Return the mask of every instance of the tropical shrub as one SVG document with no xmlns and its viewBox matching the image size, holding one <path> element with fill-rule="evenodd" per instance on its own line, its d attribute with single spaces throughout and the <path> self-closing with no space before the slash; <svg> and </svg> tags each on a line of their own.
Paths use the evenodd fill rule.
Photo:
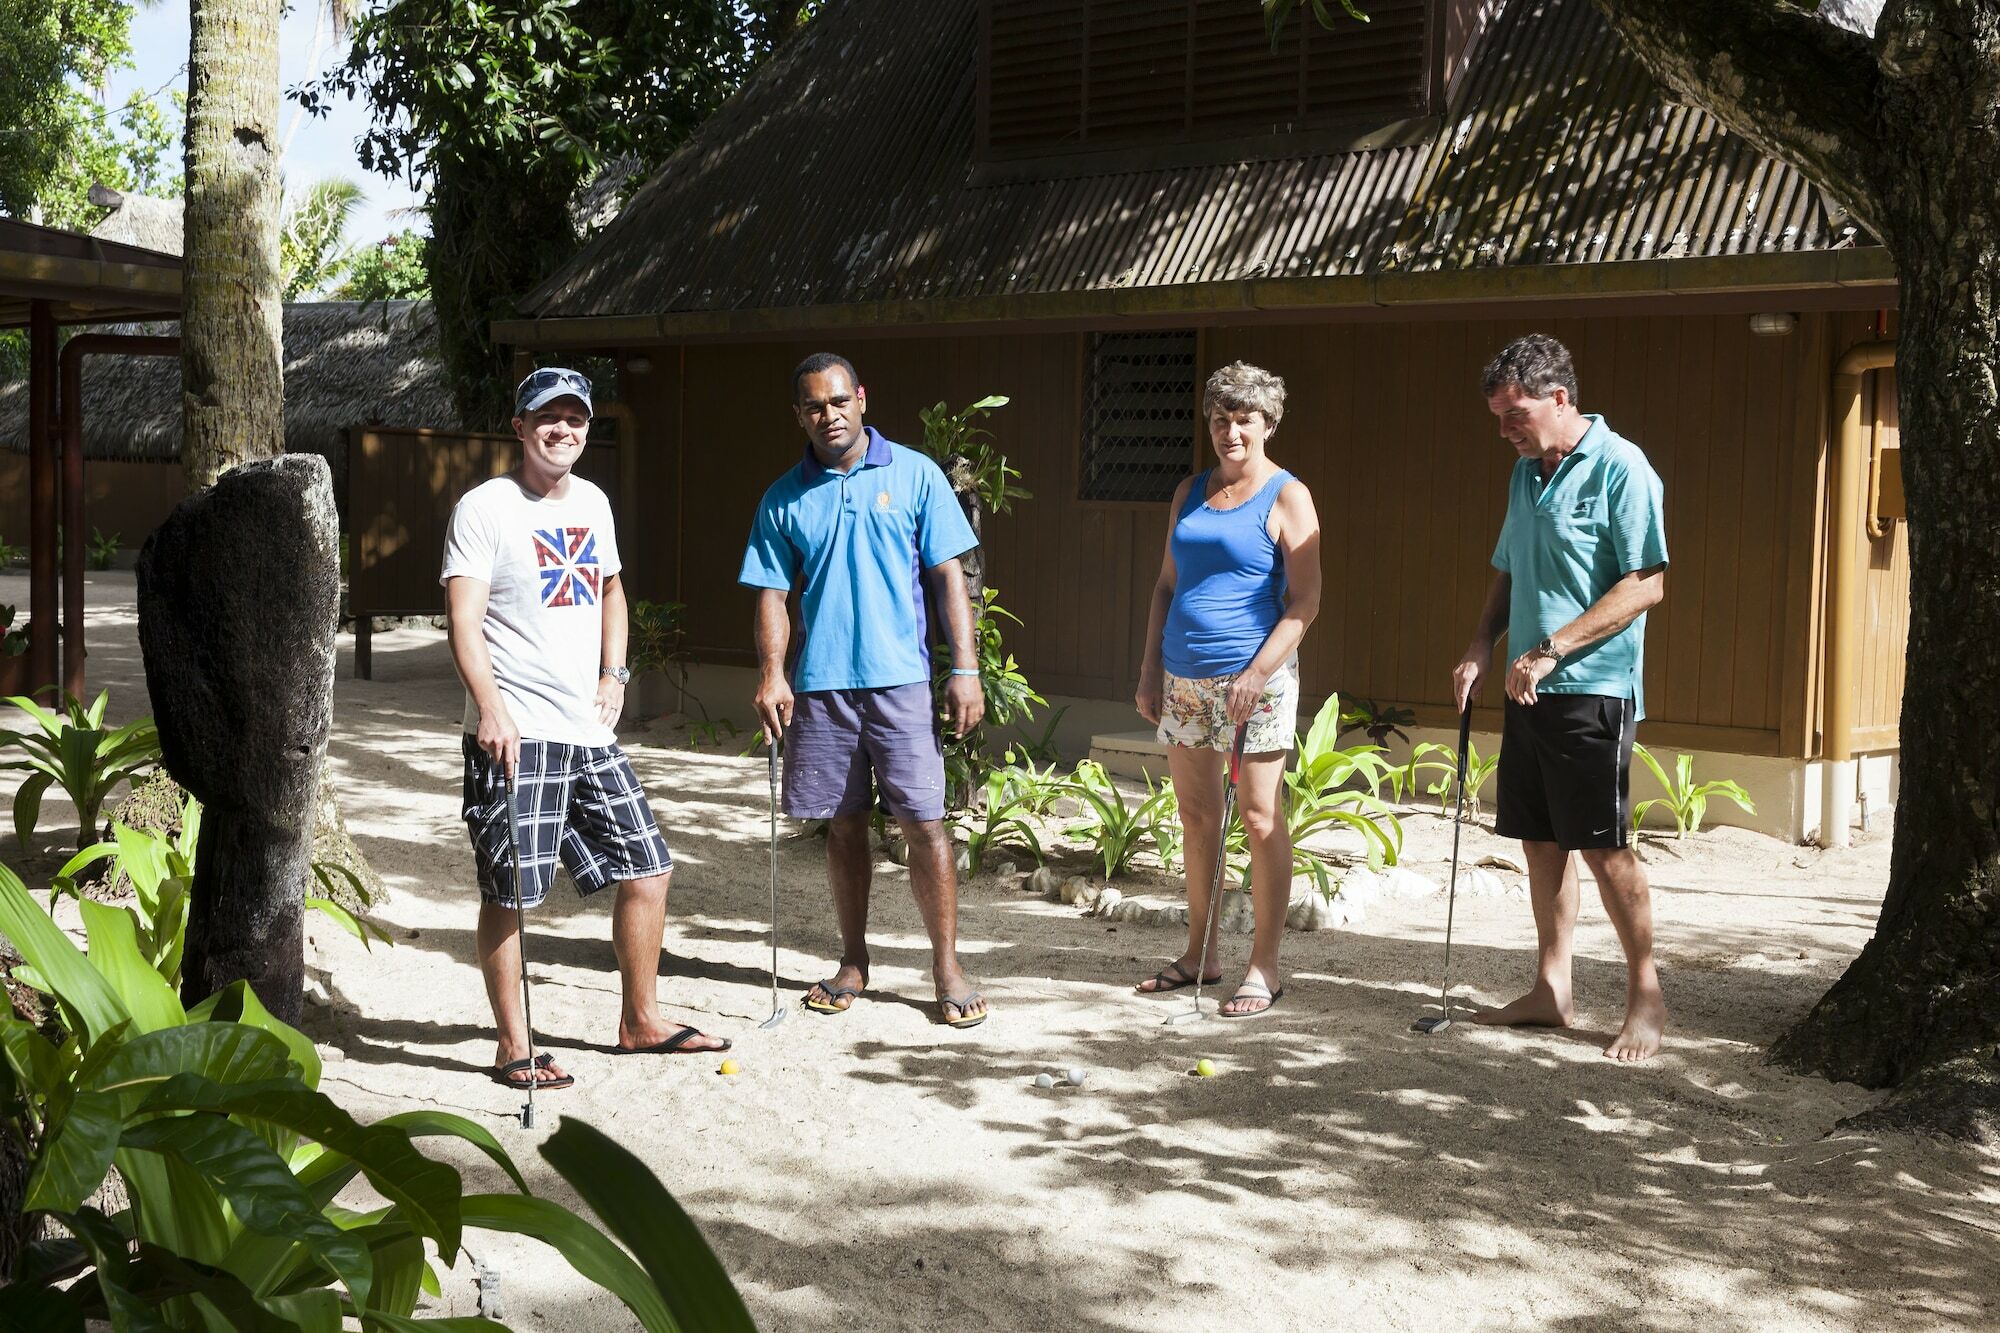
<svg viewBox="0 0 2000 1333">
<path fill-rule="evenodd" d="M 922 447 L 946 472 L 955 490 L 972 494 L 986 513 L 1008 513 L 1015 499 L 1033 498 L 1031 492 L 1013 483 L 1021 474 L 994 445 L 992 434 L 979 424 L 991 409 L 1007 405 L 1009 397 L 989 394 L 953 414 L 943 401 L 918 412 L 923 426 Z"/>
<path fill-rule="evenodd" d="M 16 794 L 13 812 L 17 836 L 26 845 L 35 831 L 44 794 L 51 785 L 59 785 L 79 811 L 78 849 L 86 848 L 94 834 L 100 807 L 118 783 L 158 762 L 161 750 L 153 721 L 147 717 L 110 731 L 102 726 L 109 693 L 104 690 L 87 709 L 73 696 L 67 697 L 63 713 L 53 712 L 20 695 L 6 700 L 27 713 L 40 730 L 19 732 L 0 730 L 0 753 L 11 747 L 25 751 L 26 757 L 0 763 L 0 768 L 29 773 Z"/>
<path fill-rule="evenodd" d="M 26 558 L 27 550 L 20 546 L 12 544 L 0 538 L 0 569 L 5 569 L 10 567 Z"/>
<path fill-rule="evenodd" d="M 1045 858 L 1036 831 L 1028 819 L 1036 787 L 1031 780 L 1024 783 L 1016 770 L 996 769 L 988 772 L 981 799 L 958 820 L 957 827 L 967 849 L 969 875 L 981 874 L 986 855 L 1003 845 L 1030 851 L 1038 864 Z"/>
<path fill-rule="evenodd" d="M 17 612 L 14 604 L 0 604 L 0 656 L 19 656 L 26 653 L 28 646 L 28 637 L 25 625 L 19 628 L 13 627 Z"/>
<path fill-rule="evenodd" d="M 1055 736 L 1063 717 L 1069 710 L 1069 705 L 1062 705 L 1052 710 L 1038 733 L 1031 733 L 1024 727 L 1016 727 L 1017 740 L 1009 744 L 1008 762 L 1016 762 L 1015 754 L 1028 761 L 1051 765 L 1059 761 L 1060 757 L 1055 741 Z"/>
<path fill-rule="evenodd" d="M 1340 716 L 1339 736 L 1343 738 L 1356 731 L 1364 733 L 1372 744 L 1385 748 L 1392 737 L 1407 743 L 1410 737 L 1402 728 L 1416 724 L 1416 715 L 1411 709 L 1382 705 L 1372 700 L 1351 700 Z"/>
<path fill-rule="evenodd" d="M 120 549 L 121 534 L 104 534 L 94 526 L 87 546 L 86 561 L 90 569 L 100 571 L 110 569 Z"/>
<path fill-rule="evenodd" d="M 126 914 L 83 900 L 86 954 L 35 906 L 17 875 L 0 866 L 0 926 L 53 997 L 61 1026 L 53 1038 L 0 1005 L 0 1095 L 9 1130 L 28 1152 L 24 1213 L 55 1221 L 69 1234 L 27 1246 L 0 1297 L 0 1326 L 81 1331 L 87 1318 L 131 1329 L 337 1330 L 353 1319 L 365 1329 L 408 1330 L 419 1292 L 441 1290 L 426 1245 L 448 1266 L 457 1260 L 465 1227 L 520 1232 L 552 1246 L 583 1275 L 621 1299 L 648 1331 L 753 1328 L 739 1297 L 703 1237 L 642 1162 L 586 1125 L 566 1119 L 540 1151 L 605 1224 L 610 1236 L 560 1204 L 531 1195 L 518 1167 L 487 1128 L 446 1111 L 415 1110 L 362 1126 L 319 1090 L 320 1060 L 309 1040 L 270 1015 L 242 981 L 190 1009 L 137 951 Z M 418 1152 L 416 1139 L 434 1136 L 459 1138 L 491 1158 L 519 1192 L 468 1194 L 456 1168 Z M 387 1205 L 359 1213 L 333 1201 L 355 1177 L 363 1174 Z M 110 1213 L 90 1203 L 115 1168 L 130 1202 Z M 505 1327 L 466 1319 L 456 1327 Z"/>
<path fill-rule="evenodd" d="M 1031 817 L 1044 817 L 1051 813 L 1057 801 L 1070 793 L 1069 776 L 1058 774 L 1054 763 L 1039 770 L 1030 762 L 995 770 L 1004 777 L 1003 790 L 1009 799 L 1018 799 L 1023 813 Z"/>
<path fill-rule="evenodd" d="M 1151 776 L 1146 776 L 1148 798 L 1140 808 L 1152 810 L 1144 832 L 1153 842 L 1156 854 L 1163 867 L 1170 871 L 1180 867 L 1184 848 L 1184 830 L 1181 822 L 1177 796 L 1170 778 L 1162 779 L 1156 787 Z"/>
<path fill-rule="evenodd" d="M 673 678 L 680 699 L 694 702 L 704 721 L 709 718 L 705 705 L 687 689 L 690 658 L 685 646 L 686 634 L 683 616 L 687 606 L 679 602 L 656 602 L 636 598 L 630 605 L 627 665 L 634 674 L 646 671 L 660 672 Z"/>
<path fill-rule="evenodd" d="M 1404 838 L 1400 820 L 1379 794 L 1380 785 L 1396 771 L 1381 758 L 1381 746 L 1339 747 L 1340 702 L 1337 694 L 1326 699 L 1306 733 L 1297 736 L 1295 765 L 1285 774 L 1282 802 L 1292 846 L 1293 874 L 1309 876 L 1323 896 L 1331 898 L 1339 886 L 1335 867 L 1322 852 L 1304 845 L 1308 837 L 1341 827 L 1361 834 L 1366 862 L 1372 869 L 1397 863 Z M 1231 821 L 1224 845 L 1242 883 L 1250 883 L 1247 835 L 1239 812 Z"/>
<path fill-rule="evenodd" d="M 1684 752 L 1677 757 L 1674 777 L 1670 778 L 1663 768 L 1644 746 L 1635 742 L 1633 751 L 1646 765 L 1666 793 L 1663 797 L 1637 803 L 1633 809 L 1633 828 L 1636 833 L 1648 810 L 1657 805 L 1665 807 L 1675 820 L 1677 839 L 1692 831 L 1699 832 L 1710 798 L 1727 797 L 1748 813 L 1755 813 L 1755 807 L 1746 790 L 1737 782 L 1725 779 L 1694 783 L 1692 756 Z"/>
<path fill-rule="evenodd" d="M 1405 785 L 1413 798 L 1425 772 L 1437 773 L 1437 777 L 1424 786 L 1425 793 L 1439 798 L 1439 814 L 1443 816 L 1449 810 L 1457 779 L 1459 757 L 1455 748 L 1447 744 L 1426 742 L 1415 747 L 1397 785 L 1399 798 Z M 1468 740 L 1465 769 L 1466 799 L 1475 820 L 1479 814 L 1483 787 L 1497 769 L 1498 754 L 1481 755 L 1475 744 Z"/>
<path fill-rule="evenodd" d="M 1128 803 L 1127 795 L 1114 784 L 1105 769 L 1093 759 L 1078 762 L 1068 792 L 1077 799 L 1082 819 L 1065 830 L 1068 835 L 1091 842 L 1108 880 L 1127 873 L 1143 839 L 1153 834 L 1163 811 L 1171 810 L 1175 799 L 1170 784 L 1149 792 L 1136 806 Z"/>
<path fill-rule="evenodd" d="M 943 743 L 948 810 L 964 812 L 975 793 L 982 789 L 993 766 L 989 741 L 989 728 L 1009 727 L 1032 718 L 1034 709 L 1047 701 L 1030 686 L 1014 657 L 1005 650 L 1000 619 L 1020 621 L 999 604 L 995 587 L 984 587 L 977 605 L 974 636 L 986 712 L 980 724 L 958 737 L 945 732 Z M 949 645 L 939 644 L 933 648 L 933 688 L 940 720 L 949 723 L 944 703 L 952 665 Z"/>
</svg>

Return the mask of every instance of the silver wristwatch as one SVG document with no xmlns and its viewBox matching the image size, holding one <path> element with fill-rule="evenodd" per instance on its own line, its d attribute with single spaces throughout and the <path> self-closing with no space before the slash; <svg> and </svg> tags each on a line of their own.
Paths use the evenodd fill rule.
<svg viewBox="0 0 2000 1333">
<path fill-rule="evenodd" d="M 620 666 L 605 666 L 600 668 L 600 676 L 610 676 L 622 685 L 629 683 L 632 674 L 627 668 Z"/>
<path fill-rule="evenodd" d="M 1562 655 L 1555 647 L 1552 638 L 1546 636 L 1534 647 L 1533 652 L 1537 655 L 1546 658 L 1552 662 L 1560 662 Z"/>
</svg>

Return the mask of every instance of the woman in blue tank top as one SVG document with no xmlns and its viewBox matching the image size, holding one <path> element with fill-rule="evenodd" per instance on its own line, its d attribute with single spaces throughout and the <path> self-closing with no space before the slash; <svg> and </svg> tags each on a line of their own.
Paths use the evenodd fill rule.
<svg viewBox="0 0 2000 1333">
<path fill-rule="evenodd" d="M 1137 989 L 1157 994 L 1193 984 L 1203 957 L 1202 923 L 1221 916 L 1211 909 L 1228 754 L 1239 726 L 1246 730 L 1237 793 L 1251 852 L 1255 936 L 1245 978 L 1219 1012 L 1233 1018 L 1262 1013 L 1283 994 L 1278 958 L 1292 880 L 1292 848 L 1279 800 L 1286 757 L 1293 742 L 1298 698 L 1297 647 L 1319 608 L 1319 524 L 1307 487 L 1267 457 L 1265 448 L 1283 413 L 1284 380 L 1239 361 L 1214 373 L 1205 386 L 1202 411 L 1217 461 L 1214 468 L 1182 483 L 1174 498 L 1168 542 L 1152 602 L 1136 707 L 1169 746 L 1169 765 L 1179 804 L 1190 911 L 1185 952 Z"/>
</svg>

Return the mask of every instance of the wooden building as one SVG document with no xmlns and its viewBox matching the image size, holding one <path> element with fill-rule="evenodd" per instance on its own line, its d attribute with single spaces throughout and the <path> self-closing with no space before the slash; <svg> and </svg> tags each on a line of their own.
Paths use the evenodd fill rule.
<svg viewBox="0 0 2000 1333">
<path fill-rule="evenodd" d="M 628 578 L 636 596 L 681 600 L 704 662 L 747 665 L 751 600 L 734 579 L 755 498 L 803 447 L 789 413 L 789 368 L 809 351 L 841 350 L 861 369 L 873 425 L 909 441 L 921 407 L 1000 392 L 1013 400 L 990 422 L 1035 497 L 987 528 L 989 579 L 1023 623 L 1007 636 L 1033 683 L 1075 705 L 1065 740 L 1142 751 L 1130 702 L 1172 486 L 1207 455 L 1195 399 L 1209 369 L 1240 356 L 1286 376 L 1290 398 L 1271 452 L 1312 486 L 1324 527 L 1325 606 L 1301 653 L 1306 689 L 1410 706 L 1435 730 L 1450 723 L 1448 676 L 1480 608 L 1512 458 L 1477 392 L 1480 367 L 1515 334 L 1552 332 L 1576 354 L 1583 404 L 1642 445 L 1665 481 L 1672 569 L 1648 631 L 1646 743 L 1698 752 L 1697 773 L 1741 778 L 1760 798 L 1753 824 L 1795 838 L 1818 828 L 1824 786 L 1841 830 L 1858 769 L 1872 800 L 1892 799 L 1907 591 L 1891 375 L 1835 371 L 1890 363 L 1895 287 L 1890 263 L 1813 185 L 1655 88 L 1582 0 L 1376 0 L 1367 29 L 1295 27 L 1272 53 L 1250 0 L 834 0 L 530 302 L 532 317 L 497 325 L 498 336 L 544 363 L 595 352 L 620 363 Z M 1836 430 L 1842 386 L 1860 391 L 1853 430 Z M 1497 729 L 1497 685 L 1475 725 Z"/>
</svg>

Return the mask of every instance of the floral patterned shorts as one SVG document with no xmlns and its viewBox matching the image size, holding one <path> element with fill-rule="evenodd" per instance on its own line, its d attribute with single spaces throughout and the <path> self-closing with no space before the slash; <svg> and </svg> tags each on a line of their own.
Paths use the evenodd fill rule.
<svg viewBox="0 0 2000 1333">
<path fill-rule="evenodd" d="M 1210 748 L 1227 752 L 1233 744 L 1234 728 L 1227 717 L 1227 696 L 1237 674 L 1197 679 L 1184 678 L 1167 672 L 1164 681 L 1162 717 L 1157 734 L 1161 742 L 1191 748 Z M 1297 659 L 1293 656 L 1272 674 L 1247 726 L 1244 753 L 1259 754 L 1291 750 L 1293 745 L 1299 694 Z"/>
</svg>

